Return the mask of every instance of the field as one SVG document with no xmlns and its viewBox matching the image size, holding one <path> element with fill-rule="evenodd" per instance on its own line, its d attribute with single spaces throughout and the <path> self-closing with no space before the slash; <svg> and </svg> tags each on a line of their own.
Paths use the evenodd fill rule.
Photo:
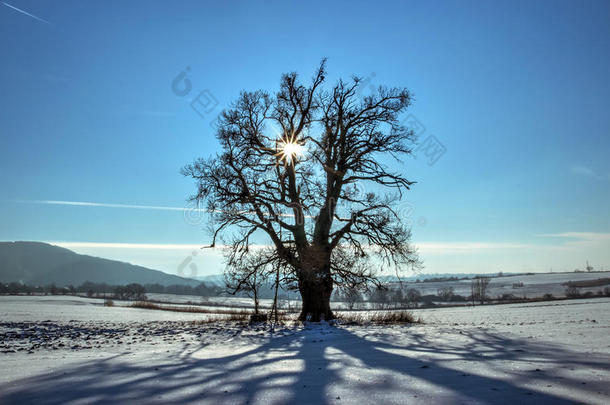
<svg viewBox="0 0 610 405">
<path fill-rule="evenodd" d="M 512 294 L 518 297 L 525 297 L 530 298 L 543 296 L 545 294 L 552 294 L 557 297 L 565 296 L 566 282 L 573 281 L 592 280 L 606 278 L 610 277 L 610 272 L 575 273 L 571 272 L 564 272 L 562 273 L 550 273 L 523 275 L 496 277 L 491 277 L 488 293 L 490 297 L 495 298 L 504 294 Z M 403 288 L 414 288 L 419 290 L 422 295 L 431 294 L 436 294 L 439 289 L 445 287 L 453 287 L 455 294 L 466 296 L 471 295 L 470 286 L 471 280 L 465 280 L 434 282 L 425 282 L 415 283 L 413 282 L 403 283 Z M 580 290 L 584 293 L 588 291 L 597 292 L 604 287 L 587 287 Z M 522 287 L 513 287 L 514 284 L 519 284 L 523 283 Z"/>
<path fill-rule="evenodd" d="M 281 404 L 442 403 L 447 404 L 522 403 L 541 404 L 588 403 L 605 404 L 610 401 L 610 298 L 601 298 L 493 306 L 427 309 L 414 311 L 414 316 L 423 318 L 424 324 L 374 326 L 313 324 L 305 326 L 287 325 L 272 329 L 262 325 L 247 326 L 226 322 L 204 323 L 217 315 L 182 313 L 121 307 L 103 307 L 102 301 L 75 297 L 4 297 L 0 298 L 0 346 L 3 371 L 0 377 L 0 404 L 79 404 L 126 403 Z"/>
</svg>

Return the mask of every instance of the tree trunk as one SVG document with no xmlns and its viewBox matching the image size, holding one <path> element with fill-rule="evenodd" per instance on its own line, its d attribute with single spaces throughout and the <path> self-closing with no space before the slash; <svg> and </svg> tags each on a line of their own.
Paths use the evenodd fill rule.
<svg viewBox="0 0 610 405">
<path fill-rule="evenodd" d="M 324 320 L 328 321 L 335 318 L 330 308 L 330 297 L 332 293 L 332 282 L 318 281 L 320 282 L 302 282 L 299 287 L 302 300 L 302 309 L 299 318 L 300 321 L 305 321 L 318 322 Z"/>
<path fill-rule="evenodd" d="M 254 303 L 254 312 L 255 314 L 259 314 L 259 303 L 258 294 L 256 290 L 255 289 L 253 297 Z"/>
<path fill-rule="evenodd" d="M 332 320 L 334 316 L 330 308 L 330 299 L 333 289 L 333 282 L 330 270 L 330 252 L 323 246 L 314 244 L 309 246 L 301 252 L 301 268 L 298 274 L 298 285 L 302 300 L 302 310 L 298 320 L 305 321 L 318 322 L 322 320 Z"/>
</svg>

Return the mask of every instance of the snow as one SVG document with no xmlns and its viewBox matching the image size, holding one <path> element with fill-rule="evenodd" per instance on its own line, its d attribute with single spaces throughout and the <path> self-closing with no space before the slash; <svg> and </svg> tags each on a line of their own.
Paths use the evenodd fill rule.
<svg viewBox="0 0 610 405">
<path fill-rule="evenodd" d="M 560 297 L 564 296 L 566 287 L 565 283 L 569 281 L 577 281 L 592 280 L 604 278 L 610 278 L 610 272 L 599 272 L 585 273 L 564 272 L 562 273 L 548 273 L 497 277 L 491 276 L 488 295 L 495 298 L 504 294 L 512 294 L 519 297 L 540 297 L 544 294 L 548 293 Z M 421 295 L 432 294 L 436 294 L 439 289 L 445 287 L 453 287 L 455 294 L 466 296 L 471 294 L 470 286 L 471 279 L 437 282 L 430 281 L 417 283 L 413 282 L 406 282 L 402 284 L 403 288 L 414 288 L 420 291 Z M 582 293 L 590 291 L 595 293 L 600 290 L 603 290 L 604 286 L 586 287 L 580 289 Z M 515 283 L 523 283 L 523 287 L 512 288 Z"/>
<path fill-rule="evenodd" d="M 168 404 L 360 404 L 364 403 L 395 404 L 504 404 L 610 403 L 610 298 L 492 306 L 429 309 L 413 311 L 426 322 L 418 325 L 370 326 L 314 324 L 271 329 L 263 324 L 246 327 L 228 323 L 200 324 L 206 315 L 101 306 L 96 300 L 65 297 L 0 297 L 0 327 L 1 345 L 0 404 L 100 404 L 104 403 Z"/>
<path fill-rule="evenodd" d="M 97 299 L 72 296 L 0 296 L 0 312 L 2 316 L 2 321 L 29 321 L 33 322 L 49 320 L 65 322 L 74 321 L 97 321 L 101 322 L 110 320 L 126 322 L 136 322 L 200 320 L 208 317 L 204 315 L 163 311 L 153 311 L 145 309 L 131 308 L 126 308 L 127 302 L 115 301 L 115 306 L 111 307 L 103 306 L 104 299 Z"/>
</svg>

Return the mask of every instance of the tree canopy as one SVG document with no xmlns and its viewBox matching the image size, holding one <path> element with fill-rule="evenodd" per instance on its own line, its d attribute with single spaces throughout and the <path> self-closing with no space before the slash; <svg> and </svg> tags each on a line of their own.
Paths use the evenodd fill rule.
<svg viewBox="0 0 610 405">
<path fill-rule="evenodd" d="M 303 299 L 302 319 L 332 318 L 328 302 L 335 284 L 361 287 L 379 283 L 377 276 L 380 263 L 400 271 L 420 266 L 416 251 L 410 243 L 411 234 L 396 208 L 404 194 L 414 184 L 401 172 L 389 170 L 387 158 L 399 160 L 411 154 L 416 135 L 401 123 L 401 114 L 411 105 L 412 97 L 407 89 L 378 87 L 374 93 L 363 97 L 359 90 L 361 77 L 340 80 L 328 90 L 323 88 L 326 77 L 326 61 L 323 60 L 308 84 L 302 84 L 296 73 L 283 74 L 279 90 L 275 95 L 264 91 L 242 92 L 236 102 L 223 112 L 218 122 L 217 135 L 222 151 L 214 157 L 198 159 L 183 168 L 182 173 L 196 180 L 197 191 L 191 198 L 204 205 L 212 215 L 212 247 L 220 241 L 226 247 L 227 261 L 235 289 L 248 285 L 245 281 L 255 273 L 263 275 L 273 271 L 274 266 L 280 266 L 283 284 L 299 289 Z M 263 235 L 268 243 L 256 243 Z"/>
</svg>

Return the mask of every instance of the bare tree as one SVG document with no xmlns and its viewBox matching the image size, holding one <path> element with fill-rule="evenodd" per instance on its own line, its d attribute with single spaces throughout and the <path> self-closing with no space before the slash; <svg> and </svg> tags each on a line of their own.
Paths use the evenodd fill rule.
<svg viewBox="0 0 610 405">
<path fill-rule="evenodd" d="M 375 307 L 379 309 L 385 309 L 390 302 L 391 298 L 389 290 L 386 286 L 380 285 L 374 289 L 371 293 L 370 297 L 370 301 L 375 304 Z"/>
<path fill-rule="evenodd" d="M 490 278 L 485 276 L 478 276 L 471 280 L 471 297 L 474 306 L 475 300 L 479 300 L 480 304 L 484 304 L 487 299 L 487 292 L 490 281 Z"/>
<path fill-rule="evenodd" d="M 442 300 L 446 302 L 451 301 L 451 300 L 454 295 L 454 288 L 450 286 L 446 286 L 448 287 L 442 287 L 437 290 L 437 294 Z"/>
<path fill-rule="evenodd" d="M 254 313 L 259 315 L 259 299 L 260 289 L 269 276 L 269 261 L 274 256 L 272 252 L 263 250 L 254 254 L 240 255 L 232 259 L 224 275 L 226 287 L 232 295 L 241 291 L 246 293 L 254 302 Z"/>
<path fill-rule="evenodd" d="M 419 290 L 413 288 L 409 288 L 406 292 L 405 298 L 407 302 L 410 307 L 417 307 L 418 303 L 419 302 L 421 298 L 421 294 Z"/>
<path fill-rule="evenodd" d="M 354 308 L 355 304 L 362 301 L 362 297 L 358 289 L 352 286 L 342 286 L 343 293 L 340 297 L 342 301 L 344 301 L 347 305 L 349 310 L 352 310 Z"/>
<path fill-rule="evenodd" d="M 392 292 L 391 299 L 394 305 L 394 308 L 398 308 L 404 301 L 404 297 L 403 292 L 401 287 L 400 286 Z"/>
<path fill-rule="evenodd" d="M 414 138 L 413 131 L 401 125 L 399 118 L 411 103 L 411 94 L 405 89 L 379 87 L 374 94 L 361 98 L 358 91 L 362 79 L 341 80 L 329 90 L 322 90 L 325 77 L 325 61 L 321 62 L 309 85 L 302 84 L 296 73 L 283 74 L 278 92 L 273 95 L 263 91 L 243 92 L 235 103 L 220 116 L 217 133 L 222 149 L 221 153 L 209 159 L 199 159 L 183 168 L 183 174 L 197 180 L 197 193 L 191 198 L 205 203 L 214 216 L 212 247 L 219 237 L 226 246 L 229 266 L 238 265 L 253 252 L 250 245 L 264 237 L 273 248 L 273 254 L 265 258 L 265 266 L 279 263 L 285 271 L 283 285 L 299 290 L 302 298 L 301 320 L 331 319 L 330 298 L 335 284 L 362 287 L 371 284 L 380 285 L 375 270 L 380 260 L 397 272 L 420 266 L 416 252 L 410 244 L 410 232 L 395 209 L 403 194 L 413 184 L 400 173 L 389 170 L 385 164 L 387 157 L 399 158 L 411 154 Z M 371 260 L 377 260 L 376 266 L 371 265 Z"/>
</svg>

